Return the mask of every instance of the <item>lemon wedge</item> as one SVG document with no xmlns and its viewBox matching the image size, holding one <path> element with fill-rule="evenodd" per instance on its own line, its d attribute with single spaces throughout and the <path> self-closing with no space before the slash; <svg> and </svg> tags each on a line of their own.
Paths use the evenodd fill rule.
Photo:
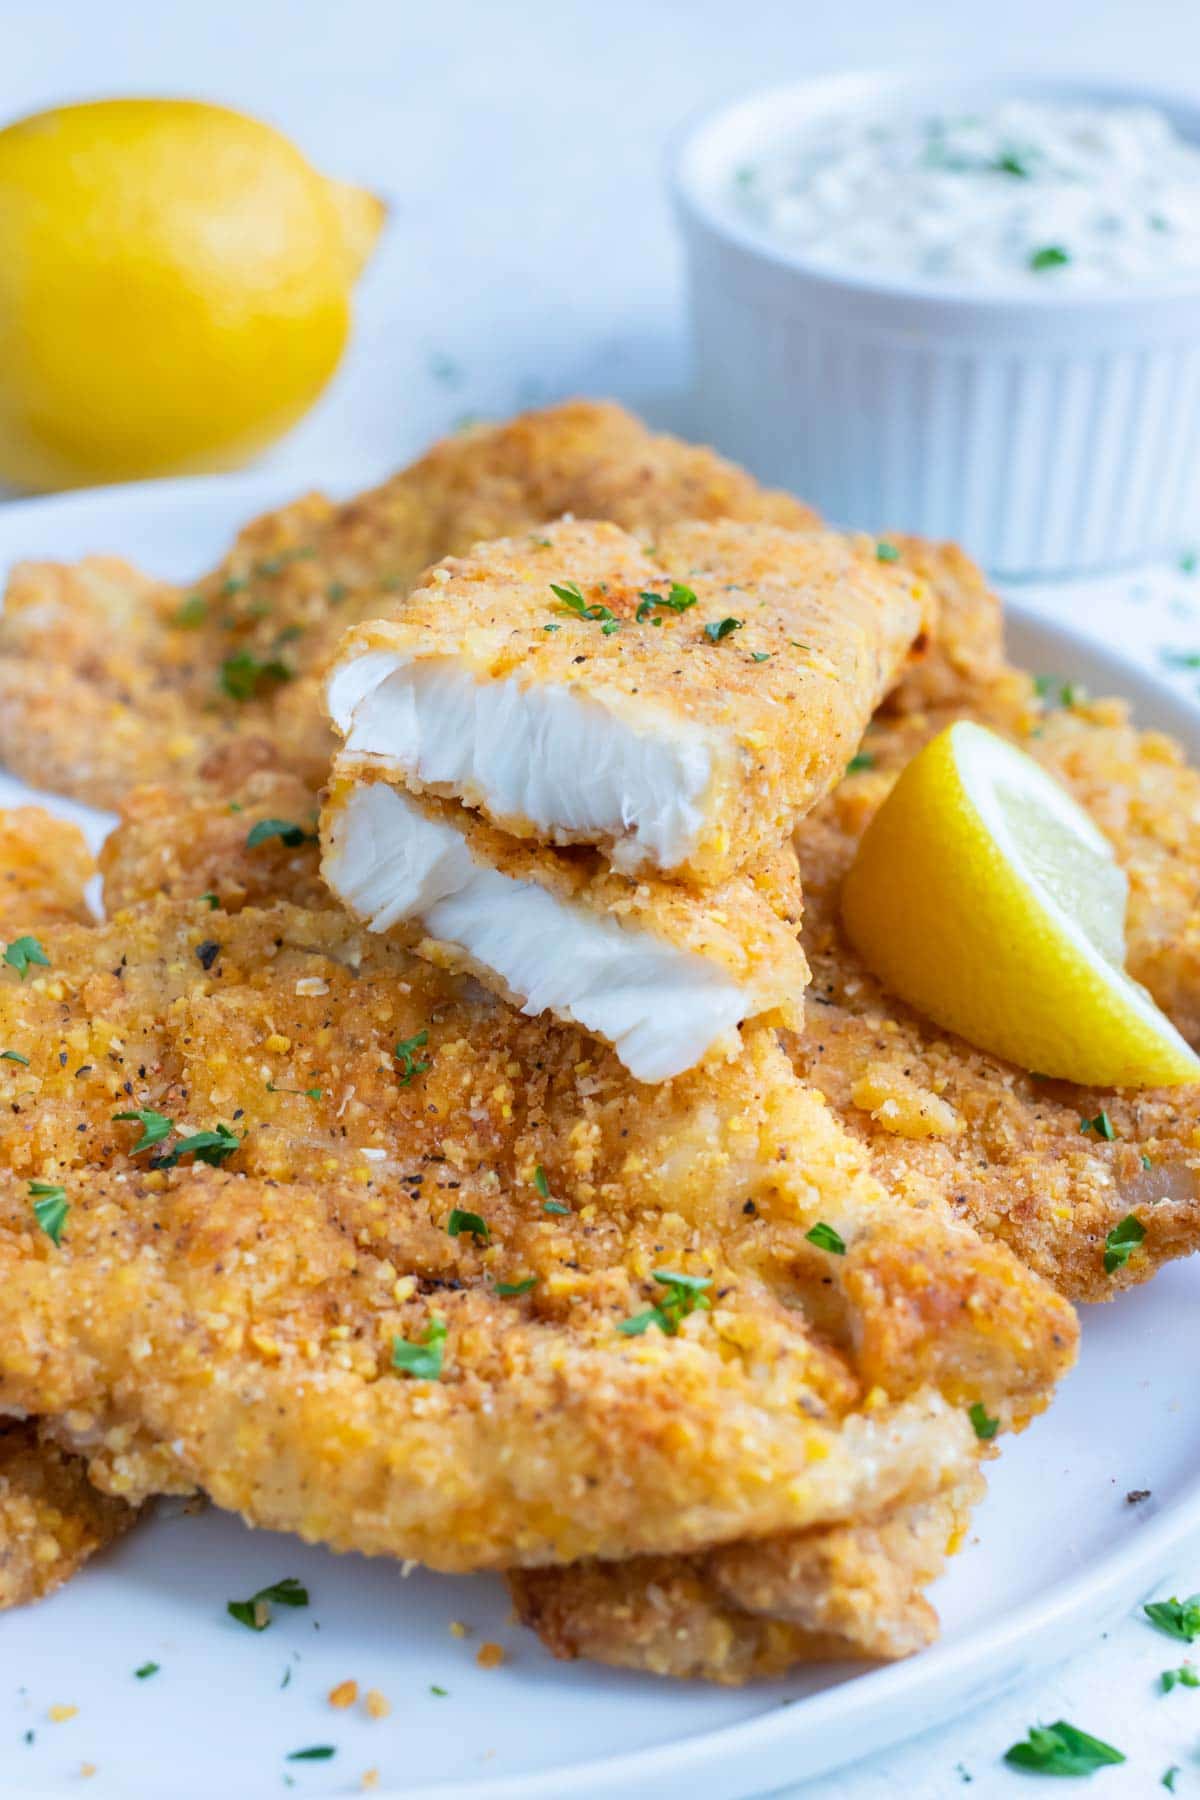
<svg viewBox="0 0 1200 1800">
<path fill-rule="evenodd" d="M 886 986 L 946 1029 L 1026 1069 L 1088 1085 L 1144 1087 L 1200 1080 L 1200 1061 L 1145 991 L 1123 970 L 1127 882 L 1104 836 L 1062 788 L 1029 757 L 979 725 L 963 721 L 948 727 L 911 761 L 868 828 L 842 888 L 843 919 L 852 944 Z"/>
</svg>

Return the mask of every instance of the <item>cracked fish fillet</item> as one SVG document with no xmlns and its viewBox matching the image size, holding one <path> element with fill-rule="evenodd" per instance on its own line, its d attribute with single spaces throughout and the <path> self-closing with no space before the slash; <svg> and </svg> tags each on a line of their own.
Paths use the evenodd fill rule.
<svg viewBox="0 0 1200 1800">
<path fill-rule="evenodd" d="M 0 1064 L 0 1408 L 38 1415 L 105 1490 L 127 1499 L 196 1486 L 253 1521 L 345 1547 L 419 1558 L 441 1568 L 504 1567 L 678 1550 L 875 1512 L 968 1478 L 979 1450 L 965 1410 L 977 1400 L 1011 1424 L 1040 1407 L 1074 1350 L 1073 1315 L 1007 1254 L 939 1211 L 894 1206 L 819 1098 L 798 1084 L 769 1031 L 751 1030 L 740 1061 L 637 1093 L 613 1057 L 564 1027 L 544 1027 L 330 913 L 158 901 L 95 927 L 59 926 L 45 933 L 49 969 L 0 981 L 0 1033 L 30 1057 L 19 1076 Z M 70 1208 L 57 1245 L 32 1216 L 28 1182 L 61 1184 Z M 140 1109 L 176 1125 L 139 1152 L 146 1124 L 112 1117 Z M 196 1168 L 182 1141 L 201 1133 L 222 1168 Z M 836 1256 L 806 1236 L 821 1219 L 846 1245 Z M 657 1309 L 674 1329 L 619 1327 Z M 153 1168 L 176 1146 L 183 1166 Z"/>
<path fill-rule="evenodd" d="M 346 627 L 381 610 L 381 596 L 404 593 L 428 564 L 481 540 L 532 528 L 565 513 L 610 519 L 652 542 L 663 526 L 679 519 L 746 518 L 802 529 L 815 523 L 811 511 L 789 496 L 770 492 L 708 450 L 653 433 L 616 405 L 574 401 L 446 438 L 378 488 L 338 504 L 313 494 L 249 523 L 216 570 L 188 588 L 155 580 L 114 556 L 91 556 L 73 565 L 26 562 L 12 573 L 0 626 L 0 762 L 33 783 L 110 808 L 136 783 L 189 779 L 215 748 L 246 735 L 272 738 L 286 767 L 319 786 L 333 747 L 320 698 L 327 669 Z"/>
<path fill-rule="evenodd" d="M 611 1044 L 638 1082 L 665 1081 L 712 1055 L 737 1056 L 741 1022 L 764 1014 L 799 1028 L 808 970 L 797 936 L 801 897 L 793 851 L 783 845 L 762 872 L 742 873 L 704 896 L 658 878 L 635 880 L 612 871 L 593 851 L 561 852 L 508 836 L 462 806 L 407 792 L 364 772 L 336 776 L 322 810 L 323 875 L 332 892 L 373 931 L 395 933 L 443 966 L 463 967 L 528 1014 L 551 1013 Z"/>
<path fill-rule="evenodd" d="M 711 886 L 775 846 L 840 775 L 869 718 L 921 635 L 927 602 L 922 582 L 876 557 L 875 547 L 826 532 L 788 533 L 768 526 L 728 523 L 667 525 L 650 550 L 614 525 L 567 521 L 445 561 L 393 613 L 355 628 L 342 644 L 329 684 L 329 710 L 344 743 L 339 770 L 370 767 L 413 789 L 463 801 L 515 836 L 559 844 L 595 844 L 621 873 L 665 872 Z"/>
</svg>

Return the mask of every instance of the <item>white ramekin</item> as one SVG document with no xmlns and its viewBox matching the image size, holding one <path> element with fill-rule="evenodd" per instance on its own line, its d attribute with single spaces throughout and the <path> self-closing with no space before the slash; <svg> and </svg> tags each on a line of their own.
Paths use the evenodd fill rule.
<svg viewBox="0 0 1200 1800">
<path fill-rule="evenodd" d="M 875 74 L 825 78 L 757 94 L 706 116 L 683 133 L 674 158 L 674 188 L 688 253 L 697 421 L 705 437 L 764 480 L 795 490 L 837 523 L 955 538 L 990 568 L 1009 575 L 1047 575 L 1118 565 L 1173 550 L 1200 531 L 1200 285 L 1071 294 L 1047 288 L 1004 296 L 870 273 L 830 274 L 740 220 L 733 199 L 733 171 L 766 158 L 811 121 L 849 110 L 970 107 L 1011 96 L 1149 104 L 1160 107 L 1184 135 L 1200 140 L 1200 105 L 1169 95 L 1112 84 L 1020 77 L 975 79 Z"/>
</svg>

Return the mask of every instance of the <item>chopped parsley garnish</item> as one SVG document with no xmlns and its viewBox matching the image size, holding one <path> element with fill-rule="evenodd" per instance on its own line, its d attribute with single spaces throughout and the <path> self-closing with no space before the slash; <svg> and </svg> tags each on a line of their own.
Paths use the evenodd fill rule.
<svg viewBox="0 0 1200 1800">
<path fill-rule="evenodd" d="M 336 1747 L 328 1745 L 315 1745 L 289 1753 L 285 1760 L 292 1761 L 319 1761 L 328 1760 L 334 1757 L 336 1753 Z"/>
<path fill-rule="evenodd" d="M 30 1059 L 18 1052 L 13 1050 L 7 1050 L 0 1054 L 0 1060 L 7 1060 L 28 1067 L 30 1066 Z"/>
<path fill-rule="evenodd" d="M 881 540 L 876 543 L 876 557 L 878 561 L 886 563 L 894 563 L 900 560 L 900 551 L 896 546 L 885 540 Z"/>
<path fill-rule="evenodd" d="M 1181 572 L 1188 574 L 1194 574 L 1200 566 L 1200 555 L 1193 550 L 1180 554 L 1178 566 Z"/>
<path fill-rule="evenodd" d="M 288 1577 L 263 1588 L 246 1600 L 236 1600 L 227 1602 L 227 1613 L 239 1623 L 256 1632 L 264 1631 L 271 1620 L 271 1605 L 278 1605 L 297 1608 L 309 1606 L 309 1594 L 298 1578 Z"/>
<path fill-rule="evenodd" d="M 874 768 L 875 760 L 874 756 L 871 752 L 860 751 L 851 758 L 846 768 L 846 774 L 853 774 Z"/>
<path fill-rule="evenodd" d="M 1148 1153 L 1142 1152 L 1140 1156 L 1141 1165 L 1144 1170 L 1150 1170 L 1153 1166 L 1153 1161 Z"/>
<path fill-rule="evenodd" d="M 333 582 L 326 588 L 326 599 L 332 605 L 339 605 L 345 600 L 348 590 L 346 584 L 339 582 Z"/>
<path fill-rule="evenodd" d="M 751 652 L 751 661 L 760 664 L 771 659 L 772 653 L 764 652 Z"/>
<path fill-rule="evenodd" d="M 240 702 L 248 701 L 256 697 L 264 687 L 288 681 L 293 678 L 293 671 L 278 659 L 260 660 L 247 650 L 242 650 L 222 662 L 219 675 L 219 686 L 228 697 Z"/>
<path fill-rule="evenodd" d="M 1039 272 L 1064 266 L 1071 261 L 1069 252 L 1060 245 L 1047 245 L 1036 250 L 1029 255 L 1028 267 L 1035 272 Z"/>
<path fill-rule="evenodd" d="M 220 1122 L 215 1129 L 200 1131 L 181 1139 L 170 1152 L 153 1160 L 151 1166 L 157 1169 L 174 1168 L 185 1155 L 193 1155 L 198 1162 L 217 1167 L 238 1148 L 242 1138 Z"/>
<path fill-rule="evenodd" d="M 1143 1609 L 1148 1620 L 1158 1629 L 1167 1635 L 1190 1644 L 1200 1635 L 1200 1594 L 1195 1594 L 1182 1601 L 1174 1597 L 1166 1601 L 1147 1603 Z"/>
<path fill-rule="evenodd" d="M 565 1216 L 570 1216 L 570 1207 L 559 1201 L 551 1199 L 544 1201 L 542 1209 L 544 1213 Z"/>
<path fill-rule="evenodd" d="M 1062 1720 L 1052 1725 L 1031 1727 L 1026 1741 L 1015 1744 L 1006 1752 L 1004 1760 L 1013 1766 L 1039 1773 L 1058 1776 L 1087 1776 L 1102 1766 L 1125 1763 L 1126 1757 L 1112 1746 Z"/>
<path fill-rule="evenodd" d="M 394 1369 L 415 1379 L 436 1380 L 442 1375 L 444 1341 L 447 1335 L 447 1328 L 444 1321 L 432 1317 L 421 1340 L 413 1343 L 394 1335 L 392 1342 L 391 1362 Z"/>
<path fill-rule="evenodd" d="M 323 1097 L 323 1090 L 318 1087 L 302 1089 L 279 1085 L 267 1080 L 266 1091 L 270 1093 L 283 1093 L 308 1098 L 314 1101 L 320 1101 Z"/>
<path fill-rule="evenodd" d="M 410 1038 L 397 1042 L 393 1054 L 400 1064 L 399 1086 L 409 1086 L 415 1077 L 428 1071 L 431 1065 L 428 1061 L 418 1061 L 416 1053 L 428 1043 L 428 1030 L 423 1030 Z"/>
<path fill-rule="evenodd" d="M 130 1155 L 137 1155 L 163 1141 L 174 1130 L 173 1120 L 153 1109 L 146 1108 L 122 1112 L 111 1116 L 115 1122 L 139 1122 L 142 1127 L 142 1135 L 130 1151 Z"/>
<path fill-rule="evenodd" d="M 705 1291 L 711 1284 L 711 1277 L 697 1277 L 666 1270 L 653 1270 L 653 1279 L 667 1290 L 658 1302 L 641 1313 L 618 1323 L 617 1330 L 624 1335 L 638 1336 L 654 1325 L 666 1335 L 676 1335 L 682 1320 L 696 1310 L 707 1310 L 712 1305 Z"/>
<path fill-rule="evenodd" d="M 1015 150 L 1009 149 L 997 156 L 990 166 L 996 173 L 1005 173 L 1018 178 L 1027 179 L 1031 177 L 1031 171 L 1025 158 Z"/>
<path fill-rule="evenodd" d="M 518 1282 L 512 1283 L 500 1282 L 496 1284 L 496 1294 L 501 1297 L 515 1297 L 523 1295 L 529 1292 L 537 1285 L 538 1277 L 530 1276 Z"/>
<path fill-rule="evenodd" d="M 982 1402 L 975 1402 L 968 1408 L 968 1415 L 977 1439 L 986 1442 L 992 1440 L 996 1435 L 999 1428 L 999 1419 L 989 1416 Z"/>
<path fill-rule="evenodd" d="M 1105 1273 L 1110 1274 L 1127 1263 L 1134 1249 L 1142 1243 L 1147 1235 L 1145 1229 L 1135 1215 L 1129 1214 L 1106 1235 L 1103 1264 Z"/>
<path fill-rule="evenodd" d="M 727 617 L 719 621 L 710 621 L 704 625 L 704 635 L 714 644 L 719 643 L 743 627 L 744 621 L 733 617 Z"/>
<path fill-rule="evenodd" d="M 1173 1765 L 1166 1770 L 1161 1778 L 1161 1785 L 1174 1795 L 1176 1777 L 1181 1771 L 1180 1765 Z"/>
<path fill-rule="evenodd" d="M 689 587 L 673 581 L 667 596 L 647 591 L 639 591 L 639 603 L 635 615 L 635 621 L 642 624 L 656 608 L 680 614 L 697 604 L 697 596 Z"/>
<path fill-rule="evenodd" d="M 50 960 L 40 942 L 33 936 L 21 936 L 9 943 L 4 950 L 3 957 L 4 962 L 16 970 L 23 981 L 30 966 L 34 964 L 49 967 Z"/>
<path fill-rule="evenodd" d="M 588 604 L 577 583 L 569 582 L 562 584 L 550 583 L 551 590 L 566 609 L 582 620 L 601 622 L 603 635 L 610 635 L 620 629 L 620 622 L 607 606 L 599 603 Z"/>
<path fill-rule="evenodd" d="M 445 1688 L 432 1683 L 429 1690 L 431 1694 L 436 1697 L 447 1697 L 448 1692 Z"/>
<path fill-rule="evenodd" d="M 33 1180 L 28 1183 L 29 1194 L 33 1201 L 33 1212 L 38 1224 L 55 1245 L 59 1246 L 69 1210 L 65 1189 L 62 1185 Z"/>
<path fill-rule="evenodd" d="M 306 842 L 317 842 L 317 834 L 305 830 L 294 822 L 272 818 L 259 820 L 250 830 L 246 839 L 246 848 L 253 848 L 272 838 L 278 837 L 286 847 L 297 847 Z"/>
<path fill-rule="evenodd" d="M 474 1212 L 456 1207 L 451 1210 L 447 1225 L 447 1230 L 450 1236 L 455 1237 L 465 1234 L 473 1236 L 486 1244 L 490 1239 L 490 1229 L 482 1216 Z"/>
<path fill-rule="evenodd" d="M 544 1199 L 550 1198 L 550 1190 L 549 1181 L 543 1166 L 537 1165 L 534 1172 L 533 1183 L 538 1194 Z"/>
<path fill-rule="evenodd" d="M 186 597 L 180 605 L 173 617 L 172 622 L 176 627 L 184 629 L 197 629 L 205 623 L 208 611 L 207 601 L 203 595 L 195 593 Z"/>
<path fill-rule="evenodd" d="M 805 1234 L 805 1239 L 821 1249 L 840 1256 L 846 1254 L 846 1245 L 839 1233 L 832 1227 L 823 1221 L 819 1221 Z"/>
<path fill-rule="evenodd" d="M 217 894 L 208 892 L 200 896 L 200 901 L 205 904 L 211 910 L 215 910 L 219 908 L 220 903 Z"/>
<path fill-rule="evenodd" d="M 1101 1138 L 1110 1142 L 1115 1141 L 1116 1134 L 1110 1118 L 1106 1111 L 1102 1110 L 1095 1118 L 1081 1117 L 1080 1122 L 1080 1133 L 1085 1134 L 1091 1131 Z"/>
<path fill-rule="evenodd" d="M 1181 1666 L 1175 1669 L 1162 1671 L 1160 1677 L 1161 1688 L 1164 1693 L 1172 1691 L 1174 1687 L 1178 1685 L 1193 1689 L 1200 1687 L 1200 1675 L 1193 1664 L 1185 1661 Z"/>
<path fill-rule="evenodd" d="M 1182 651 L 1163 649 L 1160 653 L 1162 659 L 1167 666 L 1185 669 L 1195 669 L 1200 668 L 1200 652 Z"/>
<path fill-rule="evenodd" d="M 1051 707 L 1073 708 L 1085 698 L 1085 690 L 1077 682 L 1054 675 L 1043 675 L 1034 676 L 1033 684 L 1036 695 Z"/>
<path fill-rule="evenodd" d="M 161 1664 L 154 1662 L 147 1662 L 134 1671 L 135 1678 L 139 1680 L 144 1680 L 159 1672 Z"/>
</svg>

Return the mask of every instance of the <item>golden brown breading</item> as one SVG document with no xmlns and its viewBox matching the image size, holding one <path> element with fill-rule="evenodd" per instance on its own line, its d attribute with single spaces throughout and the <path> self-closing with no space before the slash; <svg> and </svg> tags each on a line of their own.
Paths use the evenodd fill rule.
<svg viewBox="0 0 1200 1800">
<path fill-rule="evenodd" d="M 939 1621 L 923 1594 L 965 1534 L 972 1506 L 983 1496 L 984 1480 L 976 1473 L 946 1493 L 863 1522 L 808 1530 L 753 1544 L 735 1544 L 689 1557 L 635 1558 L 622 1562 L 585 1562 L 568 1568 L 514 1571 L 507 1578 L 519 1618 L 561 1659 L 581 1657 L 660 1675 L 736 1685 L 786 1674 L 802 1663 L 847 1657 L 900 1658 L 933 1641 Z"/>
<path fill-rule="evenodd" d="M 339 650 L 329 689 L 330 713 L 346 740 L 338 768 L 376 767 L 410 788 L 464 801 L 509 833 L 557 844 L 596 843 L 624 874 L 666 871 L 708 887 L 772 849 L 842 773 L 870 716 L 908 658 L 929 604 L 924 583 L 878 557 L 873 541 L 734 522 L 664 526 L 650 550 L 614 525 L 571 521 L 478 546 L 467 557 L 446 559 L 397 608 L 350 631 Z"/>
<path fill-rule="evenodd" d="M 281 898 L 299 905 L 328 904 L 328 894 L 317 867 L 317 796 L 307 783 L 279 766 L 277 751 L 268 740 L 244 738 L 210 757 L 189 786 L 166 783 L 132 789 L 120 806 L 117 826 L 100 850 L 104 910 L 109 915 L 139 903 L 157 899 L 198 900 L 207 895 L 226 913 Z M 247 842 L 256 827 L 270 821 L 295 829 Z"/>
<path fill-rule="evenodd" d="M 137 782 L 189 779 L 215 746 L 245 734 L 272 738 L 286 766 L 317 787 L 326 773 L 331 746 L 321 698 L 323 673 L 345 628 L 381 610 L 381 595 L 403 593 L 429 563 L 485 538 L 517 532 L 569 513 L 611 519 L 648 540 L 674 519 L 747 518 L 803 528 L 814 523 L 812 512 L 783 494 L 770 493 L 712 452 L 653 434 L 617 406 L 577 400 L 448 438 L 379 488 L 338 505 L 313 495 L 247 525 L 218 569 L 189 589 L 155 581 L 113 557 L 88 557 L 76 565 L 25 564 L 12 574 L 0 629 L 0 762 L 35 784 L 114 808 Z"/>
<path fill-rule="evenodd" d="M 366 770 L 353 776 L 335 774 L 322 806 L 323 877 L 350 914 L 444 967 L 467 969 L 498 995 L 532 1014 L 544 1013 L 578 1025 L 614 1048 L 625 1066 L 642 1082 L 669 1078 L 707 1058 L 737 1056 L 742 1021 L 763 1016 L 800 1028 L 808 969 L 797 937 L 801 900 L 794 850 L 782 843 L 759 870 L 739 873 L 705 895 L 658 877 L 634 879 L 615 872 L 590 849 L 557 850 L 506 835 L 470 809 L 428 795 L 414 796 Z"/>
<path fill-rule="evenodd" d="M 42 1415 L 62 1442 L 85 1452 L 95 1480 L 123 1498 L 194 1483 L 256 1523 L 449 1568 L 493 1567 L 678 1550 L 875 1512 L 966 1477 L 978 1448 L 964 1409 L 977 1398 L 1008 1424 L 1037 1411 L 1074 1350 L 1074 1317 L 1038 1281 L 941 1210 L 893 1206 L 817 1096 L 797 1084 L 769 1031 L 750 1031 L 741 1061 L 638 1093 L 612 1057 L 563 1027 L 544 1028 L 329 913 L 161 902 L 121 914 L 105 927 L 62 926 L 47 934 L 50 969 L 0 980 L 0 1034 L 30 1057 L 18 1073 L 1 1064 L 0 1406 Z M 238 1140 L 223 1169 L 151 1168 L 181 1137 L 137 1148 L 142 1126 L 111 1115 L 141 1108 L 165 1115 L 184 1134 L 224 1129 Z M 712 1309 L 626 1336 L 621 1321 L 687 1302 L 655 1269 L 711 1280 Z M 443 1380 L 412 1380 L 388 1366 L 393 1339 L 418 1345 L 440 1319 L 447 1329 Z M 33 1220 L 28 1180 L 60 1182 L 71 1206 L 58 1246 Z M 841 1256 L 806 1237 L 820 1219 L 846 1243 Z"/>
<path fill-rule="evenodd" d="M 91 915 L 85 899 L 85 888 L 97 868 L 79 828 L 37 807 L 0 809 L 0 937 L 8 938 L 42 923 L 89 919 Z"/>
<path fill-rule="evenodd" d="M 127 1531 L 137 1518 L 136 1509 L 99 1491 L 88 1480 L 84 1460 L 41 1438 L 35 1424 L 0 1424 L 0 1610 L 41 1598 L 57 1589 L 93 1555 Z"/>
<path fill-rule="evenodd" d="M 886 540 L 899 550 L 902 563 L 924 583 L 933 601 L 922 655 L 914 657 L 888 701 L 888 711 L 910 712 L 945 705 L 966 694 L 977 692 L 982 684 L 1005 670 L 1002 606 L 979 567 L 955 545 L 893 534 Z"/>
</svg>

